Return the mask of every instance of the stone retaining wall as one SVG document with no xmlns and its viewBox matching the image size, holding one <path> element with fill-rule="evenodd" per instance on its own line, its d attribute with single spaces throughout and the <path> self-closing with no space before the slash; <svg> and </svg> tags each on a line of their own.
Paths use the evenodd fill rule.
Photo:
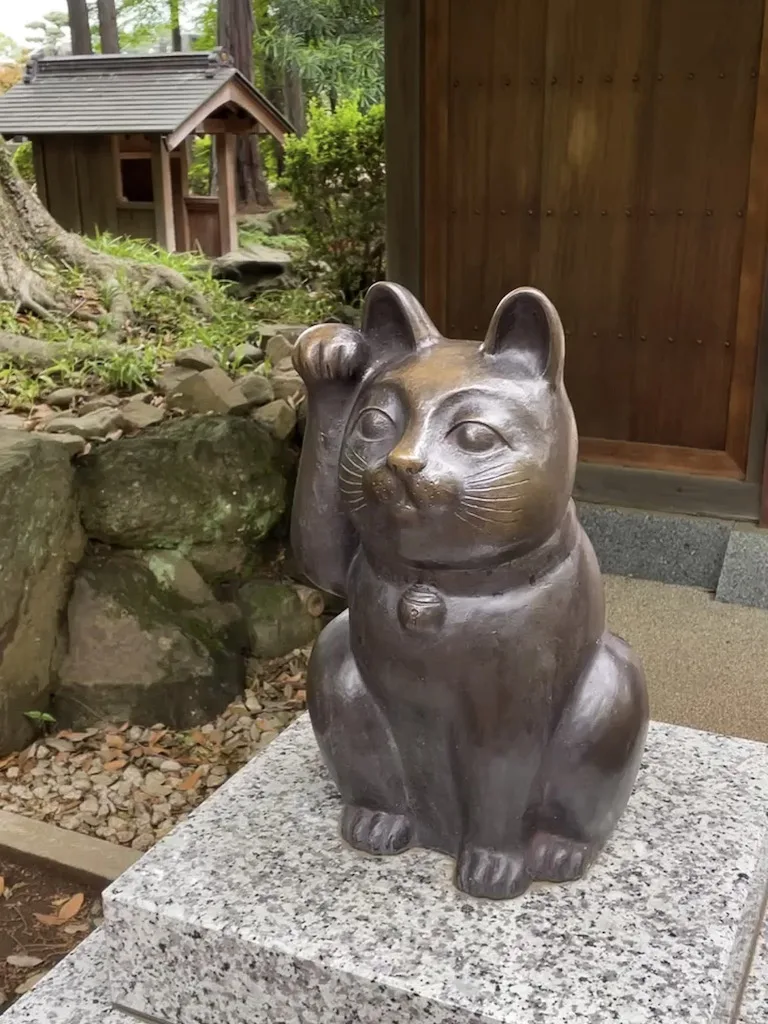
<svg viewBox="0 0 768 1024">
<path fill-rule="evenodd" d="M 320 627 L 322 602 L 306 602 L 302 591 L 272 563 L 284 532 L 297 451 L 253 417 L 236 415 L 192 415 L 164 420 L 130 437 L 95 445 L 85 454 L 61 444 L 51 433 L 0 429 L 0 755 L 30 740 L 29 710 L 51 710 L 60 726 L 79 727 L 103 718 L 184 728 L 213 717 L 242 691 L 249 656 L 270 656 L 311 641 Z"/>
</svg>

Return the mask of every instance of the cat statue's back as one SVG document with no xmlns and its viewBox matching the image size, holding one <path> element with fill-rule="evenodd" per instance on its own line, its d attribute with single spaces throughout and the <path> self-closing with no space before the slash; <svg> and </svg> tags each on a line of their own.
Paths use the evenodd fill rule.
<svg viewBox="0 0 768 1024">
<path fill-rule="evenodd" d="M 309 409 L 293 511 L 292 543 L 305 572 L 319 586 L 347 597 L 349 610 L 329 624 L 318 639 L 309 666 L 308 699 L 317 741 L 342 797 L 341 833 L 350 845 L 373 854 L 396 853 L 417 844 L 455 856 L 457 886 L 477 896 L 503 898 L 520 894 L 532 880 L 566 881 L 581 876 L 603 846 L 628 801 L 644 744 L 649 709 L 642 668 L 625 643 L 606 631 L 602 584 L 594 553 L 576 518 L 571 496 L 577 453 L 576 425 L 563 382 L 564 338 L 559 316 L 547 298 L 535 289 L 517 289 L 500 302 L 483 343 L 443 339 L 413 296 L 396 285 L 378 284 L 367 295 L 362 330 L 323 324 L 304 333 L 297 343 L 295 363 L 307 386 Z"/>
</svg>

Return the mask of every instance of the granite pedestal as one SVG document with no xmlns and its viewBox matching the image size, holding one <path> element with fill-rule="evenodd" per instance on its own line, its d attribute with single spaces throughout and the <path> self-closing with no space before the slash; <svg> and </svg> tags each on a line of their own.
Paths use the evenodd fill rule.
<svg viewBox="0 0 768 1024">
<path fill-rule="evenodd" d="M 764 974 L 749 976 L 768 886 L 768 758 L 764 745 L 654 723 L 634 795 L 614 837 L 586 880 L 565 886 L 537 885 L 518 900 L 500 903 L 473 900 L 453 889 L 451 860 L 427 851 L 411 851 L 392 859 L 373 859 L 347 849 L 338 835 L 339 800 L 321 764 L 308 721 L 303 718 L 107 891 L 100 968 L 110 981 L 100 1024 L 128 1024 L 133 1015 L 167 1024 L 409 1024 L 493 1024 L 585 1024 L 595 1022 L 695 1024 L 761 1024 L 754 1016 L 764 999 Z M 9 1014 L 7 1024 L 35 1024 L 58 1019 L 44 1016 L 45 986 L 57 987 L 57 973 Z"/>
</svg>

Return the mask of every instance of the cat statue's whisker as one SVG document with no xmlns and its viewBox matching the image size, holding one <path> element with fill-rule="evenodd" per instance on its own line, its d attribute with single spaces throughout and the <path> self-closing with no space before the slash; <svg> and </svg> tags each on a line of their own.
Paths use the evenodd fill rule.
<svg viewBox="0 0 768 1024">
<path fill-rule="evenodd" d="M 521 479 L 523 471 L 510 471 L 502 472 L 504 465 L 498 465 L 483 472 L 468 475 L 466 479 L 466 484 L 471 484 L 491 482 L 496 482 L 500 480 L 507 480 L 519 482 L 530 482 L 527 478 Z"/>
<path fill-rule="evenodd" d="M 356 453 L 352 451 L 346 452 L 345 458 L 348 462 L 358 466 L 361 471 L 365 471 L 368 467 L 365 461 Z"/>
<path fill-rule="evenodd" d="M 475 506 L 465 501 L 460 507 L 463 510 L 472 512 L 477 515 L 481 515 L 485 516 L 488 522 L 496 521 L 500 522 L 514 520 L 524 511 L 520 508 L 496 509 L 483 506 Z"/>
<path fill-rule="evenodd" d="M 501 525 L 511 524 L 517 522 L 523 512 L 513 513 L 509 515 L 482 515 L 478 512 L 474 512 L 470 509 L 463 507 L 461 511 L 456 513 L 460 519 L 465 516 L 469 516 L 479 522 L 494 523 Z"/>
<path fill-rule="evenodd" d="M 497 495 L 507 495 L 518 497 L 524 494 L 528 485 L 505 484 L 483 488 L 470 488 L 466 487 L 462 490 L 468 495 L 481 497 L 488 496 L 492 499 Z"/>
<path fill-rule="evenodd" d="M 518 504 L 524 499 L 524 495 L 518 494 L 509 494 L 505 492 L 501 492 L 497 495 L 488 497 L 476 495 L 472 493 L 465 493 L 461 500 L 466 502 L 488 507 L 498 507 L 505 503 L 513 502 Z"/>
</svg>

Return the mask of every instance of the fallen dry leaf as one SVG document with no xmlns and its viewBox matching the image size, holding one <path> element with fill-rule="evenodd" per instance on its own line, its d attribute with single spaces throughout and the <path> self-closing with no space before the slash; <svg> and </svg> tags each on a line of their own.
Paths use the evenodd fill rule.
<svg viewBox="0 0 768 1024">
<path fill-rule="evenodd" d="M 2 896 L 5 890 L 5 881 L 3 876 L 0 876 L 0 896 Z"/>
<path fill-rule="evenodd" d="M 6 963 L 17 968 L 30 968 L 39 966 L 43 961 L 41 958 L 29 956 L 21 954 L 15 954 L 6 957 Z"/>
<path fill-rule="evenodd" d="M 190 734 L 190 738 L 194 741 L 193 742 L 199 745 L 206 745 L 208 741 L 206 735 L 199 729 L 193 729 Z"/>
<path fill-rule="evenodd" d="M 108 747 L 122 749 L 125 745 L 125 741 L 122 735 L 116 734 L 106 736 L 105 740 Z"/>
<path fill-rule="evenodd" d="M 70 920 L 78 914 L 83 905 L 85 896 L 82 892 L 74 895 L 59 909 L 58 914 L 59 919 L 65 922 Z"/>
<path fill-rule="evenodd" d="M 168 730 L 161 730 L 150 733 L 149 744 L 151 746 L 156 745 L 163 737 L 167 735 Z"/>
<path fill-rule="evenodd" d="M 78 893 L 65 901 L 59 909 L 57 914 L 50 915 L 35 913 L 35 918 L 41 923 L 50 926 L 60 926 L 65 924 L 77 915 L 82 908 L 84 901 L 84 893 Z"/>
<path fill-rule="evenodd" d="M 0 761 L 0 770 L 1 770 L 10 764 L 18 755 L 14 753 L 9 755 Z"/>
<path fill-rule="evenodd" d="M 195 788 L 195 787 L 202 777 L 202 769 L 198 768 L 182 781 L 177 788 L 182 791 L 189 791 Z"/>
<path fill-rule="evenodd" d="M 36 972 L 31 975 L 14 990 L 15 994 L 22 995 L 32 990 L 39 981 L 49 973 L 50 968 L 46 968 L 46 969 Z"/>
<path fill-rule="evenodd" d="M 103 765 L 104 770 L 110 772 L 118 771 L 127 765 L 127 761 L 123 759 L 117 759 L 108 762 Z"/>
<path fill-rule="evenodd" d="M 92 928 L 88 923 L 84 922 L 82 923 L 74 923 L 65 925 L 62 930 L 65 934 L 72 935 L 89 932 Z"/>
<path fill-rule="evenodd" d="M 89 738 L 90 732 L 76 732 L 69 730 L 63 730 L 58 734 L 57 738 L 65 739 L 74 742 L 79 742 Z"/>
</svg>

